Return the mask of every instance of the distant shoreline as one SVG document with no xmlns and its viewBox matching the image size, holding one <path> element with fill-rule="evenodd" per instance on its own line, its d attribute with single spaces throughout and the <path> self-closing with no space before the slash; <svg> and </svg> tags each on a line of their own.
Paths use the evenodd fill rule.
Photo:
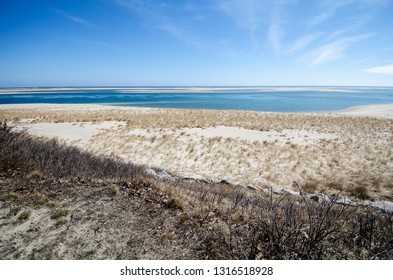
<svg viewBox="0 0 393 280">
<path fill-rule="evenodd" d="M 393 119 L 393 104 L 375 104 L 369 105 L 356 106 L 341 110 L 332 111 L 316 112 L 284 112 L 262 111 L 252 111 L 257 112 L 271 114 L 334 114 L 356 116 L 363 116 L 385 118 Z M 153 110 L 168 109 L 177 109 L 175 108 L 154 108 L 150 107 L 128 106 L 115 106 L 104 104 L 56 104 L 38 103 L 34 104 L 28 103 L 30 104 L 0 104 L 0 110 L 29 109 L 42 109 L 75 110 L 97 110 L 108 109 L 108 110 L 116 108 L 125 110 L 131 108 L 149 109 Z M 192 111 L 196 110 L 208 110 L 206 109 L 184 109 Z M 238 110 L 241 111 L 248 111 L 246 110 Z M 232 110 L 225 110 L 228 111 L 234 111 Z"/>
<path fill-rule="evenodd" d="M 359 92 L 355 89 L 346 89 L 352 87 L 318 86 L 293 86 L 284 87 L 274 86 L 262 86 L 226 87 L 221 86 L 213 87 L 215 86 L 197 87 L 188 87 L 181 86 L 177 87 L 58 87 L 44 87 L 12 88 L 0 88 L 0 95 L 7 94 L 35 94 L 43 92 L 50 93 L 50 91 L 72 91 L 83 90 L 90 91 L 97 90 L 95 91 L 112 90 L 126 93 L 147 92 L 151 93 L 158 92 L 156 93 L 169 92 L 188 92 L 192 93 L 199 92 L 211 92 L 234 91 L 252 90 L 258 92 L 281 91 L 296 91 L 301 90 L 308 91 L 331 92 Z"/>
</svg>

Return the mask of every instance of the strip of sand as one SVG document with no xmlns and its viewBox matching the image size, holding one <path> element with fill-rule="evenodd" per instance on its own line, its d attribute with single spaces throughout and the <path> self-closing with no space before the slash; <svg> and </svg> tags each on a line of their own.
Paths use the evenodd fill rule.
<svg viewBox="0 0 393 280">
<path fill-rule="evenodd" d="M 138 87 L 132 88 L 122 87 L 104 88 L 100 87 L 94 88 L 70 88 L 64 87 L 66 88 L 0 88 L 0 95 L 5 94 L 26 94 L 49 93 L 53 92 L 56 93 L 60 92 L 85 91 L 103 91 L 110 90 L 125 93 L 135 93 L 142 92 L 157 93 L 170 92 L 172 93 L 177 92 L 181 93 L 206 92 L 237 91 L 245 91 L 250 90 L 262 92 L 277 91 L 291 92 L 292 91 L 307 91 L 330 92 L 357 92 L 357 90 L 349 89 L 344 89 L 324 87 L 173 87 L 165 88 L 167 87 L 160 88 Z"/>
<path fill-rule="evenodd" d="M 56 110 L 96 110 L 113 109 L 113 106 L 110 106 L 98 104 L 0 104 L 0 110 L 7 110 L 28 109 L 35 109 Z"/>
<path fill-rule="evenodd" d="M 376 117 L 389 118 L 393 118 L 393 104 L 380 104 L 378 105 L 374 105 L 358 106 L 347 109 L 340 112 L 342 114 L 344 114 L 356 116 L 365 116 Z"/>
<path fill-rule="evenodd" d="M 0 104 L 0 110 L 25 109 L 38 109 L 61 110 L 112 110 L 115 108 L 118 110 L 126 110 L 132 108 L 132 110 L 139 110 L 141 111 L 158 110 L 154 108 L 134 107 L 114 106 L 98 104 Z M 393 118 L 393 104 L 377 104 L 371 105 L 358 106 L 339 111 L 330 112 L 327 114 L 338 114 L 358 116 L 364 116 L 386 118 Z M 297 114 L 308 114 L 306 113 L 294 113 Z"/>
</svg>

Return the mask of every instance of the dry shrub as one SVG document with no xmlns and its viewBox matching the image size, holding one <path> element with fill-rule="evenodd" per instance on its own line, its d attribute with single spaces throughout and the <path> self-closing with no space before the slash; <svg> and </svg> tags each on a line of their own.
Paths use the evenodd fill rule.
<svg viewBox="0 0 393 280">
<path fill-rule="evenodd" d="M 24 221 L 28 220 L 31 215 L 31 210 L 27 210 L 23 212 L 18 216 L 18 220 L 20 221 Z"/>
<path fill-rule="evenodd" d="M 356 186 L 350 190 L 351 195 L 353 195 L 355 197 L 363 200 L 370 199 L 370 196 L 368 190 L 366 186 Z"/>
<path fill-rule="evenodd" d="M 43 176 L 41 172 L 37 170 L 33 170 L 33 171 L 26 175 L 26 180 L 29 181 L 34 180 L 38 180 L 42 178 L 43 178 Z"/>
<path fill-rule="evenodd" d="M 207 186 L 200 184 L 187 187 L 188 194 L 184 196 L 183 202 L 187 199 L 200 206 L 192 208 L 192 214 L 188 213 L 187 217 L 195 217 L 181 222 L 180 226 L 185 235 L 192 230 L 197 232 L 198 239 L 194 240 L 199 246 L 200 258 L 207 259 L 388 259 L 393 257 L 393 215 L 388 213 L 382 213 L 369 209 L 336 204 L 334 201 L 317 203 L 304 196 L 299 197 L 276 195 L 272 193 L 268 196 L 237 188 L 222 188 L 217 185 Z M 179 192 L 182 193 L 184 188 L 179 186 Z"/>
<path fill-rule="evenodd" d="M 308 193 L 315 193 L 318 189 L 318 183 L 315 181 L 307 181 L 304 185 L 302 189 L 303 190 Z"/>
</svg>

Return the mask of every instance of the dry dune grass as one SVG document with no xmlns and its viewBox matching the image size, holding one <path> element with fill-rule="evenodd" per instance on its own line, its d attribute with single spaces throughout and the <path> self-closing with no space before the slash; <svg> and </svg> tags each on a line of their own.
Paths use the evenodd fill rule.
<svg viewBox="0 0 393 280">
<path fill-rule="evenodd" d="M 279 188 L 292 186 L 293 180 L 309 192 L 323 192 L 329 194 L 340 192 L 345 195 L 365 199 L 393 200 L 393 120 L 377 118 L 348 116 L 331 114 L 283 114 L 237 111 L 158 109 L 122 107 L 98 107 L 93 110 L 74 109 L 65 107 L 61 109 L 20 109 L 0 111 L 0 119 L 6 121 L 38 123 L 49 122 L 61 123 L 66 122 L 78 123 L 82 122 L 123 121 L 126 125 L 102 130 L 91 138 L 84 148 L 92 152 L 121 158 L 137 163 L 161 168 L 182 176 L 190 176 L 202 178 L 223 179 L 233 182 L 256 185 L 263 187 L 269 184 Z M 254 141 L 236 137 L 206 136 L 201 131 L 215 127 L 244 128 L 249 130 L 267 133 L 271 132 L 271 138 Z M 324 135 L 314 140 L 313 135 Z"/>
</svg>

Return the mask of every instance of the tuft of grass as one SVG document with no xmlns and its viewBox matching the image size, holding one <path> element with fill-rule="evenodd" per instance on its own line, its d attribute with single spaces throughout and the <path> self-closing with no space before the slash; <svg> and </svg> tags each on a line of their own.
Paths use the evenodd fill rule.
<svg viewBox="0 0 393 280">
<path fill-rule="evenodd" d="M 93 257 L 96 252 L 94 251 L 96 250 L 90 250 L 88 251 L 82 252 L 80 258 L 81 259 L 89 259 Z"/>
<path fill-rule="evenodd" d="M 18 221 L 22 221 L 21 222 L 28 220 L 31 215 L 31 211 L 29 210 L 27 210 L 23 212 L 18 216 Z"/>
<path fill-rule="evenodd" d="M 176 198 L 173 197 L 165 201 L 164 202 L 165 206 L 168 208 L 179 209 L 183 209 L 183 206 L 180 200 Z"/>
<path fill-rule="evenodd" d="M 56 227 L 59 227 L 66 224 L 67 222 L 67 220 L 58 220 L 55 224 Z"/>
<path fill-rule="evenodd" d="M 132 248 L 142 246 L 140 245 L 144 242 L 142 240 L 136 237 L 130 237 L 126 244 L 128 246 L 126 247 Z"/>
<path fill-rule="evenodd" d="M 363 200 L 370 199 L 370 196 L 367 188 L 365 187 L 367 186 L 356 186 L 350 190 L 351 195 L 353 195 L 355 197 Z"/>
<path fill-rule="evenodd" d="M 303 190 L 308 193 L 315 193 L 317 191 L 318 187 L 318 183 L 313 181 L 307 181 L 303 187 L 302 190 Z"/>
<path fill-rule="evenodd" d="M 52 214 L 50 218 L 56 220 L 60 218 L 65 217 L 69 215 L 69 211 L 67 210 L 60 210 L 58 211 L 53 214 Z"/>
<path fill-rule="evenodd" d="M 26 179 L 27 181 L 38 180 L 42 178 L 43 176 L 41 172 L 37 170 L 35 170 L 31 171 L 28 175 L 27 173 Z"/>
<path fill-rule="evenodd" d="M 13 192 L 2 196 L 1 196 L 0 200 L 5 201 L 12 202 L 16 202 L 20 201 L 21 197 L 18 193 Z"/>
<path fill-rule="evenodd" d="M 113 186 L 111 187 L 106 189 L 105 193 L 110 197 L 114 197 L 118 195 L 119 192 L 117 188 Z"/>
<path fill-rule="evenodd" d="M 332 190 L 341 191 L 343 190 L 343 186 L 340 184 L 336 182 L 328 182 L 328 184 L 327 182 L 325 186 L 328 190 Z"/>
<path fill-rule="evenodd" d="M 54 207 L 54 204 L 50 201 L 48 197 L 39 193 L 36 193 L 28 198 L 27 201 L 28 205 L 32 206 L 34 208 L 50 207 Z"/>
<path fill-rule="evenodd" d="M 173 242 L 174 238 L 173 234 L 169 233 L 165 233 L 161 235 L 160 240 L 161 244 L 165 245 L 169 245 Z"/>
</svg>

